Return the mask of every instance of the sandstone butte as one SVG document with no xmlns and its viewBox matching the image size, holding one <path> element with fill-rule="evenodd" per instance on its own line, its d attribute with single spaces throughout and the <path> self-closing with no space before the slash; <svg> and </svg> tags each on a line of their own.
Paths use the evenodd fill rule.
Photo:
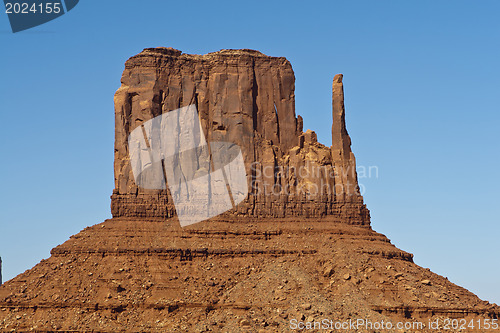
<svg viewBox="0 0 500 333">
<path fill-rule="evenodd" d="M 301 117 L 294 113 L 294 74 L 290 63 L 284 57 L 270 57 L 253 50 L 224 50 L 204 55 L 190 55 L 171 48 L 149 48 L 128 60 L 115 99 L 115 186 L 111 198 L 112 219 L 85 229 L 51 251 L 51 257 L 0 286 L 0 331 L 78 332 L 293 332 L 290 321 L 312 322 L 327 319 L 333 323 L 364 319 L 365 326 L 323 331 L 355 332 L 439 332 L 427 323 L 438 321 L 445 332 L 490 332 L 478 325 L 499 318 L 500 308 L 413 262 L 413 255 L 396 248 L 387 237 L 372 230 L 369 213 L 359 192 L 350 138 L 346 129 L 342 75 L 334 76 L 332 92 L 332 119 L 329 112 L 316 111 L 316 115 L 332 123 L 332 146 L 328 147 L 318 142 L 314 131 L 303 132 Z M 149 119 L 195 102 L 207 141 L 229 141 L 237 144 L 243 152 L 250 194 L 236 208 L 209 220 L 181 228 L 168 190 L 145 190 L 135 184 L 130 165 L 127 138 L 131 131 Z M 399 330 L 376 329 L 376 323 L 403 322 L 415 326 Z M 457 319 L 467 330 L 460 330 L 450 322 L 448 331 L 443 328 L 445 318 Z M 277 186 L 286 192 L 266 191 L 266 186 Z M 301 174 L 292 172 L 293 168 L 307 170 Z M 266 167 L 276 172 L 260 174 Z"/>
</svg>

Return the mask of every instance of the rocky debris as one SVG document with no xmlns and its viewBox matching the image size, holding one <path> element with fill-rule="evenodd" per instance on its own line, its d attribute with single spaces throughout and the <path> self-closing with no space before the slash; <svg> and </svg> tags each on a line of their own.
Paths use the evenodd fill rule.
<svg viewBox="0 0 500 333">
<path fill-rule="evenodd" d="M 244 329 L 252 331 L 289 332 L 290 320 L 369 318 L 380 321 L 434 320 L 440 316 L 458 318 L 492 318 L 500 315 L 500 307 L 482 301 L 473 294 L 441 277 L 418 266 L 406 257 L 388 256 L 400 251 L 383 236 L 364 226 L 356 226 L 319 219 L 255 219 L 244 217 L 228 220 L 220 217 L 182 229 L 175 220 L 115 218 L 84 230 L 53 250 L 50 257 L 24 273 L 0 286 L 0 331 L 52 331 L 56 330 L 78 332 L 88 331 L 195 332 L 208 329 L 215 332 L 237 332 Z M 323 276 L 321 268 L 331 263 L 336 267 L 331 276 Z M 404 280 L 394 278 L 394 272 L 404 273 Z M 434 281 L 429 285 L 422 285 L 421 280 Z"/>
<path fill-rule="evenodd" d="M 240 321 L 240 325 L 246 327 L 252 326 L 251 325 L 250 321 L 246 319 L 243 319 Z"/>
<path fill-rule="evenodd" d="M 427 279 L 425 279 L 421 281 L 421 284 L 425 285 L 429 285 L 429 286 L 431 285 L 431 281 Z"/>
<path fill-rule="evenodd" d="M 175 215 L 175 208 L 167 190 L 146 190 L 136 185 L 129 160 L 128 137 L 133 130 L 145 122 L 159 115 L 190 104 L 196 104 L 204 133 L 208 141 L 224 141 L 237 144 L 241 149 L 245 161 L 249 191 L 247 199 L 225 215 L 275 217 L 295 216 L 312 217 L 331 216 L 340 222 L 355 224 L 369 224 L 369 213 L 358 190 L 354 156 L 350 149 L 350 139 L 345 128 L 345 114 L 343 98 L 342 75 L 335 76 L 333 88 L 333 119 L 331 148 L 318 143 L 316 134 L 312 130 L 302 131 L 302 118 L 295 115 L 295 77 L 289 61 L 282 57 L 270 57 L 254 50 L 224 50 L 204 55 L 191 55 L 169 48 L 146 49 L 127 61 L 121 80 L 122 84 L 115 95 L 115 187 L 112 197 L 112 213 L 114 217 L 171 217 Z"/>
<path fill-rule="evenodd" d="M 310 310 L 312 306 L 311 305 L 310 303 L 305 303 L 301 305 L 301 308 L 305 310 Z"/>
<path fill-rule="evenodd" d="M 323 274 L 325 277 L 329 277 L 332 276 L 335 271 L 333 265 L 330 264 L 328 265 L 324 268 Z"/>
</svg>

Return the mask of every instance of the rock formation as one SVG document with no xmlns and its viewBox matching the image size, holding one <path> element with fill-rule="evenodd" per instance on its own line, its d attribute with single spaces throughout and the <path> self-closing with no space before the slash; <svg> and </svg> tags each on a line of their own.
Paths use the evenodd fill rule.
<svg viewBox="0 0 500 333">
<path fill-rule="evenodd" d="M 357 189 L 355 162 L 345 124 L 342 75 L 335 76 L 333 86 L 333 120 L 331 149 L 319 143 L 313 131 L 302 132 L 301 118 L 294 115 L 293 91 L 294 79 L 290 64 L 283 58 L 274 58 L 249 50 L 226 50 L 202 56 L 181 54 L 178 50 L 160 48 L 146 50 L 127 61 L 120 88 L 116 94 L 115 188 L 112 198 L 112 219 L 85 229 L 51 251 L 51 257 L 0 286 L 0 331 L 76 332 L 290 332 L 296 323 L 328 322 L 330 331 L 355 332 L 437 332 L 431 323 L 438 323 L 443 330 L 446 318 L 459 320 L 458 325 L 466 324 L 466 332 L 483 332 L 479 325 L 500 317 L 500 309 L 438 275 L 415 264 L 412 254 L 398 249 L 384 236 L 370 229 L 368 212 Z M 181 228 L 167 191 L 141 189 L 135 185 L 128 158 L 127 137 L 133 129 L 164 112 L 188 105 L 193 101 L 197 104 L 207 140 L 227 140 L 237 143 L 244 153 L 250 189 L 248 199 L 234 210 L 200 223 Z M 302 197 L 294 191 L 263 195 L 256 190 L 267 183 L 304 187 Z M 342 328 L 349 321 L 364 320 L 362 326 Z M 450 322 L 445 332 L 464 332 Z M 392 329 L 376 328 L 381 322 L 394 324 Z M 313 193 L 314 186 L 326 184 L 323 191 Z M 273 173 L 259 175 L 269 165 Z M 307 171 L 297 174 L 289 172 L 295 168 Z M 397 322 L 411 325 L 398 330 Z"/>
<path fill-rule="evenodd" d="M 355 157 L 351 150 L 351 141 L 346 129 L 344 101 L 343 78 L 343 74 L 336 74 L 333 80 L 332 91 L 332 116 L 333 120 L 332 129 L 332 145 L 331 149 L 332 159 L 332 163 L 335 168 L 336 182 L 342 184 L 342 187 L 348 195 L 355 195 L 359 190 L 357 179 Z"/>
<path fill-rule="evenodd" d="M 167 190 L 146 190 L 136 185 L 130 165 L 127 139 L 131 132 L 146 121 L 166 112 L 195 103 L 199 113 L 202 127 L 208 141 L 225 141 L 237 144 L 242 150 L 248 177 L 249 197 L 226 215 L 273 217 L 297 216 L 312 217 L 332 216 L 346 223 L 357 224 L 369 224 L 369 213 L 358 190 L 354 156 L 350 149 L 350 139 L 345 126 L 343 103 L 342 76 L 336 76 L 333 88 L 333 120 L 331 149 L 317 142 L 315 132 L 302 132 L 302 118 L 295 115 L 294 94 L 294 75 L 291 65 L 285 58 L 266 56 L 255 50 L 225 50 L 205 55 L 191 55 L 169 48 L 146 49 L 126 62 L 121 85 L 115 95 L 116 136 L 115 141 L 115 189 L 112 196 L 112 212 L 114 217 L 172 217 L 176 213 Z"/>
</svg>

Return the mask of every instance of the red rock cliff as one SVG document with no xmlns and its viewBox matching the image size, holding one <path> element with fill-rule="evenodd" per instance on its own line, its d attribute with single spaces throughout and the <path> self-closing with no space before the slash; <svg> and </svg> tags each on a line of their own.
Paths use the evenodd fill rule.
<svg viewBox="0 0 500 333">
<path fill-rule="evenodd" d="M 342 75 L 335 76 L 333 88 L 333 109 L 332 148 L 327 147 L 317 142 L 316 134 L 311 131 L 302 132 L 302 118 L 295 115 L 294 74 L 289 61 L 282 57 L 270 57 L 254 50 L 224 50 L 204 55 L 190 55 L 171 48 L 146 49 L 126 62 L 121 85 L 115 95 L 115 189 L 112 196 L 112 212 L 114 217 L 170 217 L 175 215 L 175 209 L 167 190 L 148 190 L 138 187 L 135 183 L 131 168 L 127 143 L 128 135 L 137 127 L 160 114 L 195 103 L 207 141 L 227 141 L 237 144 L 242 150 L 248 178 L 249 194 L 246 200 L 227 213 L 243 216 L 281 217 L 290 216 L 319 217 L 328 216 L 353 224 L 369 224 L 369 213 L 358 190 L 354 156 L 350 149 L 350 139 L 345 128 L 343 98 Z M 327 111 L 323 116 L 330 121 Z"/>
</svg>

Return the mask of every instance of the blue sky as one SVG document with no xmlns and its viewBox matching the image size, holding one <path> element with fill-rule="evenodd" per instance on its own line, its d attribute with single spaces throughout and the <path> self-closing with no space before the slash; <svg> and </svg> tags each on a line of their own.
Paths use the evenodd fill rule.
<svg viewBox="0 0 500 333">
<path fill-rule="evenodd" d="M 500 90 L 500 1 L 368 1 L 280 2 L 190 1 L 82 1 L 71 12 L 51 22 L 24 32 L 11 33 L 6 13 L 0 13 L 0 92 L 2 128 L 0 136 L 2 187 L 0 194 L 0 255 L 3 261 L 4 282 L 50 256 L 50 250 L 84 228 L 110 218 L 109 199 L 113 186 L 113 95 L 118 87 L 126 59 L 147 47 L 170 46 L 188 53 L 206 53 L 225 48 L 252 48 L 273 56 L 285 56 L 291 61 L 296 77 L 296 112 L 304 117 L 304 127 L 315 130 L 321 142 L 330 145 L 331 107 L 331 84 L 334 74 L 343 72 L 346 98 L 347 124 L 359 167 L 377 166 L 379 177 L 361 178 L 374 229 L 388 236 L 396 246 L 414 254 L 416 263 L 444 276 L 491 302 L 500 303 L 498 255 L 500 251 L 499 196 Z"/>
</svg>

